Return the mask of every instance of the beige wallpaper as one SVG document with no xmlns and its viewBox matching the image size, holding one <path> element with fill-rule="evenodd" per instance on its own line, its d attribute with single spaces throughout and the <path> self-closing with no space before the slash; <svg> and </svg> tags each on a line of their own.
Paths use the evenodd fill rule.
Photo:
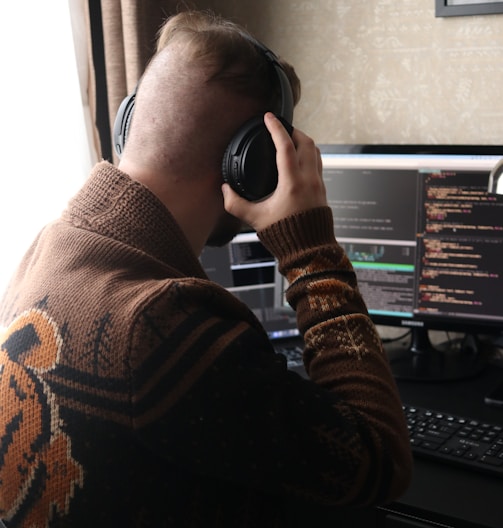
<svg viewBox="0 0 503 528">
<path fill-rule="evenodd" d="M 503 144 L 503 15 L 434 18 L 434 0 L 210 0 L 196 2 L 200 6 L 207 6 L 242 23 L 274 50 L 294 64 L 303 84 L 303 95 L 295 116 L 295 125 L 305 130 L 319 143 L 450 143 Z"/>
</svg>

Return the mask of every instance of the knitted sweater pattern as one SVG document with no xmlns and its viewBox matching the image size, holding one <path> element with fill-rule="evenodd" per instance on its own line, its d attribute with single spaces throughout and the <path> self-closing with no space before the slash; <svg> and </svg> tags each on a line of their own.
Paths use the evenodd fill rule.
<svg viewBox="0 0 503 528">
<path fill-rule="evenodd" d="M 0 310 L 0 446 L 0 517 L 8 527 L 52 528 L 66 526 L 196 527 L 295 526 L 294 505 L 330 509 L 387 502 L 400 493 L 407 481 L 410 455 L 398 394 L 376 332 L 368 316 L 349 261 L 334 238 L 330 209 L 322 208 L 283 220 L 258 234 L 263 243 L 279 260 L 280 268 L 291 284 L 286 296 L 297 313 L 298 325 L 305 339 L 305 364 L 310 382 L 287 370 L 284 359 L 274 354 L 267 336 L 254 315 L 228 291 L 209 281 L 174 219 L 152 193 L 107 162 L 101 162 L 58 220 L 45 227 L 28 250 L 6 292 Z"/>
</svg>

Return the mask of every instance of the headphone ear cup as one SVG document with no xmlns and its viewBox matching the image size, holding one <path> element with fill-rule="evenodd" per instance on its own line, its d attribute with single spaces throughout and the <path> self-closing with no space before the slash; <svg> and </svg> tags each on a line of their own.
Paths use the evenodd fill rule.
<svg viewBox="0 0 503 528">
<path fill-rule="evenodd" d="M 127 137 L 133 114 L 136 94 L 136 89 L 132 94 L 126 97 L 122 102 L 119 108 L 115 119 L 113 131 L 113 137 L 114 147 L 117 155 L 120 157 L 124 149 L 124 147 Z"/>
<path fill-rule="evenodd" d="M 278 176 L 276 161 L 276 150 L 270 134 L 263 121 L 263 117 L 256 117 L 245 123 L 237 132 L 229 144 L 224 154 L 222 165 L 223 179 L 241 196 L 250 201 L 258 201 L 271 194 L 277 186 Z M 281 120 L 291 136 L 293 130 L 291 126 L 283 120 Z"/>
</svg>

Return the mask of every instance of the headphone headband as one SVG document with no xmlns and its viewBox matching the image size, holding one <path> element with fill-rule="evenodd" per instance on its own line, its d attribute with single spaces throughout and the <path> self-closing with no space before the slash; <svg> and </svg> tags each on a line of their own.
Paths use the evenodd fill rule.
<svg viewBox="0 0 503 528">
<path fill-rule="evenodd" d="M 283 67 L 282 67 L 276 54 L 261 42 L 246 33 L 242 33 L 242 36 L 253 44 L 256 48 L 260 50 L 273 67 L 276 74 L 280 90 L 280 98 L 281 100 L 278 115 L 291 124 L 293 120 L 293 111 L 294 107 L 293 94 L 290 82 Z"/>
</svg>

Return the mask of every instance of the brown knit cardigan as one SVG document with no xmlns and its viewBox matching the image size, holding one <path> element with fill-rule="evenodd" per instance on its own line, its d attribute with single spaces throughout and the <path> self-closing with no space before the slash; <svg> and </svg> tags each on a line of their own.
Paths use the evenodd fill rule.
<svg viewBox="0 0 503 528">
<path fill-rule="evenodd" d="M 330 208 L 320 208 L 282 221 L 259 233 L 260 239 L 277 258 L 291 285 L 286 296 L 297 312 L 299 327 L 306 341 L 305 364 L 310 381 L 288 371 L 283 358 L 275 355 L 261 326 L 250 311 L 227 291 L 209 281 L 175 221 L 153 194 L 108 163 L 102 161 L 59 219 L 44 228 L 25 256 L 6 293 L 0 308 L 0 463 L 0 517 L 8 527 L 224 527 L 315 526 L 340 510 L 390 501 L 404 490 L 410 476 L 411 458 L 399 397 L 377 334 L 360 295 L 350 263 L 334 238 Z"/>
</svg>

